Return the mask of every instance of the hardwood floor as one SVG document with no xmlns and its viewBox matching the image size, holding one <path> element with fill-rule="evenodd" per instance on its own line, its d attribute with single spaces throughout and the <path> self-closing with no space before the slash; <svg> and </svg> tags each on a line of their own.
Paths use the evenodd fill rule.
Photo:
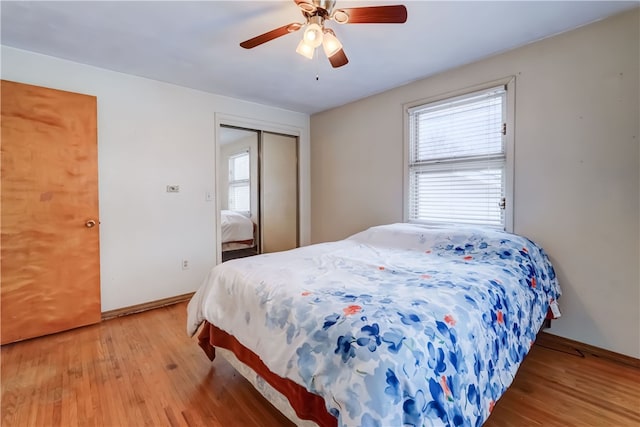
<svg viewBox="0 0 640 427">
<path fill-rule="evenodd" d="M 194 340 L 186 336 L 186 302 L 145 312 L 109 320 L 96 325 L 5 346 L 1 350 L 1 426 L 225 426 L 289 426 L 293 425 L 260 396 L 233 368 L 219 357 L 211 364 Z M 578 352 L 540 340 L 525 360 L 512 386 L 498 403 L 485 426 L 640 426 L 640 369 Z"/>
</svg>

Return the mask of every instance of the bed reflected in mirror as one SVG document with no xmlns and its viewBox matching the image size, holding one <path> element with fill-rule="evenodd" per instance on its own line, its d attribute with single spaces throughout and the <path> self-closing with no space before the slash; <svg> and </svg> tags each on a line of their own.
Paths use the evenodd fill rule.
<svg viewBox="0 0 640 427">
<path fill-rule="evenodd" d="M 222 262 L 232 259 L 255 255 L 259 253 L 258 164 L 258 150 L 259 132 L 251 130 L 225 126 L 221 126 L 219 134 L 220 158 L 218 174 L 219 181 L 221 238 Z"/>
</svg>

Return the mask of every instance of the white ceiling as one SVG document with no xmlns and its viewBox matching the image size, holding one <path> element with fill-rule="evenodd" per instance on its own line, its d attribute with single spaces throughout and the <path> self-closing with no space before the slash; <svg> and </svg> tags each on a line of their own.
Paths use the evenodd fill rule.
<svg viewBox="0 0 640 427">
<path fill-rule="evenodd" d="M 337 8 L 387 4 L 406 4 L 409 18 L 405 24 L 362 24 L 340 25 L 330 21 L 327 25 L 335 30 L 350 61 L 345 67 L 332 69 L 320 48 L 318 58 L 309 60 L 295 53 L 302 32 L 289 34 L 248 51 L 238 46 L 240 42 L 291 22 L 303 22 L 301 13 L 292 0 L 268 1 L 70 1 L 4 1 L 0 3 L 2 44 L 205 91 L 310 114 L 334 107 L 586 24 L 637 6 L 639 1 L 437 1 L 388 0 L 337 1 Z"/>
</svg>

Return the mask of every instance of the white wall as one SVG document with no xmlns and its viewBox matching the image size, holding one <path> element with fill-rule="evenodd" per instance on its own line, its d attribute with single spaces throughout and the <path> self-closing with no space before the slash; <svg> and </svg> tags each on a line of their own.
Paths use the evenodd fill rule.
<svg viewBox="0 0 640 427">
<path fill-rule="evenodd" d="M 640 242 L 639 63 L 639 14 L 637 8 L 630 12 L 362 100 L 311 116 L 312 202 L 312 242 L 340 239 L 372 225 L 403 221 L 403 104 L 515 75 L 515 186 L 514 231 L 532 238 L 546 249 L 555 265 L 564 294 L 560 302 L 564 317 L 553 323 L 552 333 L 635 357 L 640 357 Z"/>
<path fill-rule="evenodd" d="M 187 293 L 196 290 L 215 261 L 216 248 L 215 233 L 216 202 L 205 202 L 205 192 L 215 190 L 215 114 L 220 113 L 299 129 L 301 153 L 301 235 L 303 243 L 309 242 L 309 119 L 307 115 L 211 94 L 3 46 L 1 53 L 1 78 L 9 80 L 98 96 L 98 142 L 102 311 L 106 311 Z M 169 184 L 180 185 L 180 193 L 166 193 L 165 188 Z M 190 261 L 191 269 L 183 271 L 180 264 L 184 257 Z"/>
</svg>

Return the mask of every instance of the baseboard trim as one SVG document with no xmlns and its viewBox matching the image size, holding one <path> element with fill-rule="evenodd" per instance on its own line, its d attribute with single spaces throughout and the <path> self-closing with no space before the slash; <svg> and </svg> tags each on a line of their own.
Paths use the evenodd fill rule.
<svg viewBox="0 0 640 427">
<path fill-rule="evenodd" d="M 640 359 L 618 353 L 566 338 L 543 331 L 538 336 L 536 340 L 536 344 L 561 351 L 570 352 L 575 352 L 578 354 L 587 354 L 596 357 L 609 360 L 613 362 L 640 369 Z"/>
<path fill-rule="evenodd" d="M 141 312 L 153 309 L 175 304 L 189 300 L 194 294 L 194 292 L 189 293 L 163 299 L 117 309 L 103 312 L 101 318 L 103 321 L 119 317 Z"/>
</svg>

